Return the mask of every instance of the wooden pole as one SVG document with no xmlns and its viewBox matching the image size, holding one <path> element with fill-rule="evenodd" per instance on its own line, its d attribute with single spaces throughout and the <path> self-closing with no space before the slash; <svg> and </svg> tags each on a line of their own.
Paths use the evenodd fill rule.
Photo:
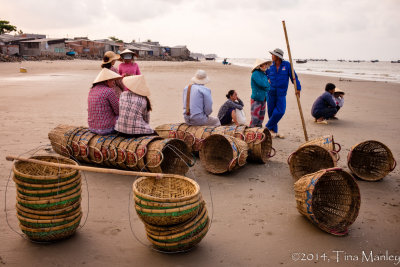
<svg viewBox="0 0 400 267">
<path fill-rule="evenodd" d="M 295 93 L 299 110 L 302 123 L 303 130 L 305 138 L 305 141 L 308 141 L 308 137 L 305 124 L 304 118 L 301 105 L 300 100 L 299 94 L 297 94 L 297 83 L 295 78 L 295 74 L 292 60 L 289 42 L 285 24 L 285 21 L 282 21 L 283 26 L 284 30 L 287 47 L 289 58 L 291 66 L 293 82 L 295 90 Z"/>
<path fill-rule="evenodd" d="M 68 164 L 57 163 L 44 161 L 35 159 L 31 159 L 13 156 L 6 156 L 6 160 L 10 161 L 17 160 L 34 163 L 49 166 L 55 167 L 68 168 L 77 170 L 94 172 L 101 173 L 115 174 L 131 176 L 137 176 L 158 177 L 162 177 L 166 175 L 167 174 L 157 173 L 153 173 L 133 171 L 128 171 L 115 169 L 101 168 L 95 167 L 83 166 Z"/>
</svg>

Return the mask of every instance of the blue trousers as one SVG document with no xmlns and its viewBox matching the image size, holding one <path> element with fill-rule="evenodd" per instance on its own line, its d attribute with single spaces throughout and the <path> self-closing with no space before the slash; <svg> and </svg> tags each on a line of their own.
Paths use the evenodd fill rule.
<svg viewBox="0 0 400 267">
<path fill-rule="evenodd" d="M 281 119 L 285 113 L 286 107 L 286 96 L 282 96 L 270 95 L 268 96 L 267 105 L 269 119 L 266 125 L 266 127 L 270 130 L 274 131 L 276 134 L 278 131 L 278 123 Z"/>
</svg>

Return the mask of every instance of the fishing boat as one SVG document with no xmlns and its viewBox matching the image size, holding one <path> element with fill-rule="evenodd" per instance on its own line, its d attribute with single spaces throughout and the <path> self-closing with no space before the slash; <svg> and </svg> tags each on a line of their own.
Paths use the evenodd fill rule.
<svg viewBox="0 0 400 267">
<path fill-rule="evenodd" d="M 297 61 L 296 59 L 296 63 L 302 64 L 303 63 L 307 63 L 307 59 L 303 59 L 305 60 L 298 59 Z"/>
<path fill-rule="evenodd" d="M 376 63 L 380 61 L 378 60 L 371 60 L 372 63 Z"/>
</svg>

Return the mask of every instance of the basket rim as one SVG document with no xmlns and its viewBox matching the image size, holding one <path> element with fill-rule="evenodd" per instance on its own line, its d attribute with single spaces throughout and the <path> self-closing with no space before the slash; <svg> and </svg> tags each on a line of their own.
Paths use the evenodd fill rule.
<svg viewBox="0 0 400 267">
<path fill-rule="evenodd" d="M 50 189 L 40 190 L 33 190 L 21 188 L 17 183 L 17 191 L 18 191 L 29 194 L 42 194 L 53 193 L 64 190 L 69 189 L 80 184 L 81 184 L 81 179 L 76 179 L 76 180 L 68 184 L 62 186 L 56 187 Z"/>
<path fill-rule="evenodd" d="M 68 212 L 73 210 L 81 205 L 81 198 L 75 203 L 73 203 L 73 204 L 66 207 L 60 209 L 50 210 L 36 210 L 28 208 L 24 206 L 23 206 L 17 202 L 16 205 L 16 209 L 19 210 L 23 211 L 26 213 L 30 213 L 36 215 L 53 215 L 55 216 L 61 213 Z"/>
<path fill-rule="evenodd" d="M 32 219 L 43 219 L 41 220 L 48 219 L 48 220 L 55 219 L 59 219 L 71 216 L 73 214 L 75 214 L 82 210 L 80 205 L 79 204 L 76 208 L 70 211 L 65 212 L 64 214 L 54 215 L 41 215 L 37 214 L 29 213 L 17 208 L 17 214 L 19 214 L 24 217 L 26 217 Z"/>
<path fill-rule="evenodd" d="M 168 203 L 170 202 L 165 203 L 161 202 L 148 201 L 138 198 L 135 194 L 133 197 L 135 204 L 140 205 L 146 206 L 161 207 L 169 208 L 174 207 L 184 206 L 190 204 L 192 204 L 201 200 L 201 194 L 197 195 L 192 198 L 185 201 L 180 202 Z"/>
<path fill-rule="evenodd" d="M 76 218 L 77 217 L 82 216 L 82 211 L 79 209 L 80 210 L 67 217 L 56 219 L 34 219 L 25 217 L 19 214 L 17 214 L 17 218 L 21 221 L 21 220 L 27 222 L 32 223 L 43 224 L 58 223 L 66 221 L 69 221 Z"/>
<path fill-rule="evenodd" d="M 197 203 L 186 205 L 186 206 L 169 209 L 153 209 L 143 208 L 135 204 L 135 208 L 137 212 L 145 213 L 141 215 L 146 215 L 146 213 L 164 215 L 164 214 L 177 213 L 183 212 L 199 207 L 201 204 L 201 202 L 195 202 Z"/>
<path fill-rule="evenodd" d="M 82 191 L 81 188 L 79 191 L 75 193 L 64 197 L 51 199 L 49 200 L 26 200 L 22 199 L 17 196 L 17 201 L 25 204 L 29 204 L 33 205 L 38 204 L 53 204 L 59 202 L 66 201 L 64 200 L 69 200 L 81 195 Z"/>
<path fill-rule="evenodd" d="M 20 181 L 20 180 L 13 175 L 13 179 L 17 186 L 22 186 L 36 188 L 46 190 L 46 188 L 52 188 L 64 186 L 75 182 L 81 178 L 80 171 L 79 174 L 73 178 L 72 178 L 69 180 L 61 182 L 53 183 L 48 183 L 42 184 L 44 183 L 38 184 L 34 184 Z"/>
<path fill-rule="evenodd" d="M 50 232 L 60 230 L 71 227 L 77 223 L 79 223 L 82 217 L 82 214 L 81 214 L 73 221 L 67 224 L 59 226 L 54 227 L 42 228 L 33 228 L 27 227 L 21 224 L 19 225 L 21 229 L 21 230 L 33 233 L 35 233 Z"/>
<path fill-rule="evenodd" d="M 80 182 L 78 185 L 75 185 L 76 187 L 70 191 L 68 191 L 58 195 L 54 195 L 41 197 L 31 196 L 26 196 L 23 194 L 17 191 L 17 195 L 20 199 L 24 200 L 39 201 L 51 200 L 55 198 L 60 198 L 64 197 L 69 196 L 76 193 L 76 192 L 80 192 L 82 191 L 80 185 L 79 187 Z"/>
<path fill-rule="evenodd" d="M 146 194 L 139 192 L 137 189 L 138 184 L 144 180 L 149 179 L 158 179 L 160 178 L 148 177 L 140 177 L 134 181 L 134 182 L 132 186 L 134 194 L 138 196 L 142 197 L 145 199 L 160 202 L 165 202 L 169 203 L 174 202 L 179 202 L 188 200 L 200 194 L 200 187 L 197 182 L 192 179 L 186 177 L 181 175 L 173 174 L 164 174 L 161 179 L 170 178 L 172 178 L 184 180 L 188 182 L 192 185 L 193 185 L 195 189 L 195 193 L 191 194 L 191 195 L 178 198 L 164 198 L 156 197 Z"/>
</svg>

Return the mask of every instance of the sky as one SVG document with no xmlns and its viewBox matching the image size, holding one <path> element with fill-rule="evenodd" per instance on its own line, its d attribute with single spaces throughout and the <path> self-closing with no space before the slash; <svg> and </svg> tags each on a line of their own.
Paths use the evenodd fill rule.
<svg viewBox="0 0 400 267">
<path fill-rule="evenodd" d="M 25 33 L 39 33 L 51 38 L 71 38 L 84 35 L 90 39 L 103 39 L 114 36 L 126 42 L 152 40 L 167 46 L 186 45 L 190 51 L 206 54 L 215 52 L 219 57 L 238 58 L 270 58 L 268 51 L 278 48 L 283 49 L 287 59 L 287 47 L 282 22 L 285 21 L 293 59 L 304 58 L 315 58 L 359 60 L 400 60 L 400 0 L 382 0 L 378 1 L 360 0 L 251 0 L 148 0 L 142 1 L 120 0 L 116 1 L 104 0 L 0 0 L 0 20 L 7 20 Z"/>
</svg>

